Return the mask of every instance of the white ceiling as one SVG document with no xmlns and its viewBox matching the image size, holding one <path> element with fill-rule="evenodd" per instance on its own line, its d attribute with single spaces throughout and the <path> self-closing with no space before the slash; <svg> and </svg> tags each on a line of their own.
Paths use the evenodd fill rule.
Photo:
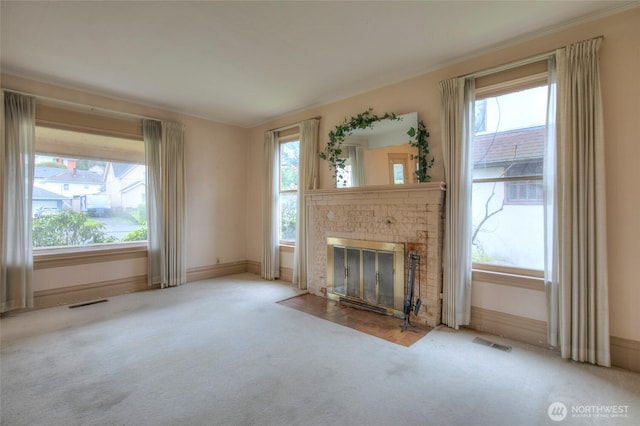
<svg viewBox="0 0 640 426">
<path fill-rule="evenodd" d="M 239 126 L 251 127 L 287 113 L 327 103 L 421 74 L 463 58 L 628 6 L 629 1 L 509 1 L 329 2 L 173 2 L 159 1 L 133 2 L 17 2 L 2 0 L 1 5 L 1 40 L 0 63 L 2 72 L 90 91 Z"/>
</svg>

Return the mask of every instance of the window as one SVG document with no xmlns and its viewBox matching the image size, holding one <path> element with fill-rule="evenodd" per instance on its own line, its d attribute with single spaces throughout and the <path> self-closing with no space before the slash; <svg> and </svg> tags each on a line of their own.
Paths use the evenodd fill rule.
<svg viewBox="0 0 640 426">
<path fill-rule="evenodd" d="M 35 141 L 35 160 L 32 201 L 33 213 L 33 248 L 71 246 L 83 246 L 92 244 L 142 241 L 146 241 L 146 222 L 144 145 L 142 141 L 87 133 L 40 126 L 36 126 Z"/>
<path fill-rule="evenodd" d="M 288 243 L 295 243 L 296 233 L 299 177 L 299 139 L 287 141 L 284 139 L 280 145 L 279 170 L 279 195 L 280 241 Z"/>
<path fill-rule="evenodd" d="M 407 175 L 408 163 L 408 154 L 396 153 L 387 153 L 389 164 L 389 184 L 403 184 L 408 183 Z"/>
<path fill-rule="evenodd" d="M 472 259 L 476 268 L 481 269 L 487 265 L 527 270 L 542 270 L 544 265 L 544 252 L 543 169 L 544 162 L 548 87 L 544 81 L 532 87 L 521 88 L 515 87 L 493 96 L 480 94 L 476 103 L 476 124 L 473 142 L 472 233 Z"/>
</svg>

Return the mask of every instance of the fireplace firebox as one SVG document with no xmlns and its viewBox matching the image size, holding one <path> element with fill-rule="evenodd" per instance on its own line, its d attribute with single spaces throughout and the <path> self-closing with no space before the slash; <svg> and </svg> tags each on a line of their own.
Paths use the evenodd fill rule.
<svg viewBox="0 0 640 426">
<path fill-rule="evenodd" d="M 337 300 L 358 305 L 365 308 L 398 316 L 402 316 L 404 293 L 404 244 L 396 243 L 356 240 L 328 237 L 327 242 L 327 297 L 333 300 Z"/>
</svg>

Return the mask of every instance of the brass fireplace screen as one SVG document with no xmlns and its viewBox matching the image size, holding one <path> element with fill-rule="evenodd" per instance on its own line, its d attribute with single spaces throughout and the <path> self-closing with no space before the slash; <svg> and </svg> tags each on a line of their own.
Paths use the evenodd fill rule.
<svg viewBox="0 0 640 426">
<path fill-rule="evenodd" d="M 334 300 L 344 300 L 366 305 L 377 310 L 383 310 L 391 314 L 402 315 L 404 292 L 404 244 L 345 239 L 329 237 L 327 241 L 327 297 Z"/>
</svg>

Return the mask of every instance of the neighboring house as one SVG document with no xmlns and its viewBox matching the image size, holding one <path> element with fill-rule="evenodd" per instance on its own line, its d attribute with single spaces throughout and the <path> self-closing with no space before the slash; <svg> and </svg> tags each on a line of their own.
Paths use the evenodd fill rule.
<svg viewBox="0 0 640 426">
<path fill-rule="evenodd" d="M 99 174 L 88 171 L 73 169 L 58 169 L 59 173 L 48 177 L 38 182 L 38 186 L 49 191 L 57 193 L 67 197 L 71 197 L 90 194 L 97 194 L 103 191 L 104 187 L 104 175 Z"/>
<path fill-rule="evenodd" d="M 71 208 L 71 198 L 52 192 L 46 190 L 34 185 L 32 197 L 32 207 L 33 215 L 35 215 L 41 207 L 55 207 L 59 212 Z"/>
<path fill-rule="evenodd" d="M 481 231 L 473 242 L 476 250 L 473 256 L 483 256 L 485 261 L 491 263 L 495 261 L 502 264 L 524 264 L 543 267 L 542 250 L 538 250 L 543 243 L 543 187 L 542 180 L 517 180 L 505 182 L 473 183 L 473 230 L 477 228 L 487 216 L 497 212 L 482 224 Z M 473 142 L 473 179 L 522 176 L 541 176 L 543 168 L 545 126 L 537 126 L 500 132 L 475 135 Z M 515 250 L 505 250 L 503 242 L 513 235 L 518 235 L 521 242 Z"/>
<path fill-rule="evenodd" d="M 137 208 L 141 204 L 145 204 L 146 191 L 145 178 L 145 165 L 108 162 L 105 174 L 105 192 L 111 196 L 112 208 L 133 209 Z"/>
<path fill-rule="evenodd" d="M 34 183 L 40 183 L 51 177 L 59 174 L 65 171 L 66 169 L 58 167 L 53 167 L 39 166 L 36 164 L 34 168 Z"/>
</svg>

